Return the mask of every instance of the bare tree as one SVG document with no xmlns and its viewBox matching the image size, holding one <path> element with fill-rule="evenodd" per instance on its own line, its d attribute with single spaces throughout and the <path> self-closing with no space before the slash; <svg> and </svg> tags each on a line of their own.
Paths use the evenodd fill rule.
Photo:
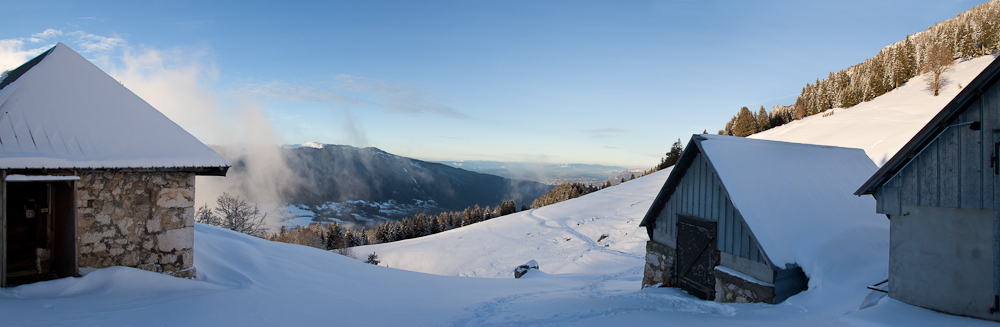
<svg viewBox="0 0 1000 327">
<path fill-rule="evenodd" d="M 921 71 L 928 74 L 926 81 L 928 90 L 933 91 L 934 96 L 938 96 L 941 89 L 949 82 L 943 74 L 949 70 L 954 59 L 952 49 L 947 46 L 939 44 L 934 44 L 928 48 L 927 54 L 924 59 Z"/>
<path fill-rule="evenodd" d="M 264 224 L 266 217 L 266 213 L 261 213 L 257 205 L 249 203 L 238 196 L 233 196 L 226 193 L 224 193 L 217 198 L 216 208 L 210 210 L 207 205 L 203 205 L 196 214 L 196 221 L 203 223 L 225 228 L 242 233 L 255 236 L 262 236 L 266 230 Z"/>
</svg>

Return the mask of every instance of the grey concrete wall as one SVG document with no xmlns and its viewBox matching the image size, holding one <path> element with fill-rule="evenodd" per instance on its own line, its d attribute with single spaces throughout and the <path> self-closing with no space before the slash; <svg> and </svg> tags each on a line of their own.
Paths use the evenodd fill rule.
<svg viewBox="0 0 1000 327">
<path fill-rule="evenodd" d="M 993 214 L 992 210 L 903 205 L 903 215 L 891 216 L 890 235 L 889 296 L 900 301 L 946 313 L 1000 321 L 1000 315 L 989 313 L 993 303 L 993 250 L 992 246 Z"/>
<path fill-rule="evenodd" d="M 730 268 L 767 283 L 774 283 L 774 272 L 769 265 L 761 262 L 753 261 L 724 252 L 720 252 L 720 265 Z"/>
</svg>

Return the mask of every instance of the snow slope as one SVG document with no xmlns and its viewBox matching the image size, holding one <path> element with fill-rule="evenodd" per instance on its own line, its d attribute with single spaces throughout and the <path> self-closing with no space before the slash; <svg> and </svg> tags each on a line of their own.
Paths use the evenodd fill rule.
<svg viewBox="0 0 1000 327">
<path fill-rule="evenodd" d="M 669 174 L 666 170 L 582 197 L 535 210 L 526 211 L 423 238 L 359 248 L 358 255 L 376 252 L 388 268 L 373 266 L 313 248 L 269 242 L 200 224 L 195 227 L 195 262 L 200 278 L 186 281 L 131 268 L 113 267 L 94 271 L 83 277 L 62 279 L 0 290 L 0 318 L 5 326 L 87 325 L 221 326 L 238 325 L 283 326 L 324 325 L 397 326 L 616 326 L 631 324 L 719 326 L 997 326 L 992 322 L 946 315 L 910 306 L 887 298 L 867 309 L 858 309 L 870 292 L 864 287 L 886 278 L 887 235 L 844 235 L 836 245 L 819 249 L 815 255 L 824 259 L 807 290 L 779 304 L 726 304 L 702 301 L 674 288 L 640 288 L 646 234 L 637 224 Z M 754 136 L 759 138 L 859 147 L 881 164 L 957 92 L 950 88 L 937 99 L 921 93 L 916 78 L 907 86 L 871 102 L 848 109 L 837 109 L 832 117 L 812 117 Z M 952 77 L 964 84 L 987 64 L 978 59 L 959 64 Z M 541 267 L 520 279 L 511 279 L 513 267 L 534 259 Z"/>
<path fill-rule="evenodd" d="M 902 86 L 870 101 L 862 103 L 850 108 L 834 108 L 830 116 L 815 115 L 766 131 L 750 136 L 752 138 L 857 148 L 863 149 L 877 165 L 881 166 L 912 137 L 953 98 L 960 92 L 959 86 L 965 86 L 995 59 L 992 55 L 977 58 L 956 63 L 945 76 L 952 81 L 935 97 L 926 88 L 924 77 L 917 76 Z"/>
<path fill-rule="evenodd" d="M 611 274 L 628 272 L 641 274 L 641 266 L 634 263 L 644 261 L 646 230 L 637 226 L 669 173 L 668 169 L 643 178 L 587 195 L 573 200 L 497 218 L 431 236 L 384 244 L 360 247 L 356 252 L 365 253 L 377 252 L 384 265 L 403 269 L 441 275 L 474 277 L 511 278 L 513 268 L 530 260 L 537 260 L 541 265 L 541 270 L 551 274 L 582 273 L 599 271 Z M 602 235 L 608 236 L 598 242 Z"/>
<path fill-rule="evenodd" d="M 667 173 L 663 171 L 607 190 L 544 208 L 499 218 L 436 236 L 440 241 L 414 240 L 409 246 L 421 248 L 427 253 L 411 252 L 407 256 L 423 256 L 424 260 L 411 260 L 429 270 L 499 278 L 474 278 L 434 275 L 374 266 L 314 248 L 266 241 L 198 223 L 195 228 L 195 263 L 200 277 L 196 280 L 179 279 L 131 268 L 115 267 L 96 270 L 81 278 L 69 278 L 0 290 L 0 312 L 5 326 L 148 326 L 307 326 L 320 325 L 375 326 L 620 326 L 630 323 L 691 325 L 696 326 L 884 326 L 907 325 L 948 326 L 995 326 L 991 322 L 940 314 L 885 299 L 875 307 L 857 310 L 871 277 L 884 271 L 884 263 L 856 254 L 884 251 L 884 245 L 860 243 L 829 249 L 828 257 L 843 265 L 827 267 L 829 277 L 810 285 L 810 289 L 777 305 L 755 304 L 725 304 L 700 300 L 674 288 L 640 288 L 643 232 L 634 227 L 652 196 L 640 196 L 664 181 Z M 540 263 L 540 271 L 531 271 L 520 279 L 510 278 L 512 266 L 502 267 L 505 262 L 523 263 L 529 255 Z M 603 250 L 588 236 L 618 226 L 626 228 L 600 242 L 612 244 Z M 456 252 L 436 266 L 424 264 L 462 246 L 474 246 L 485 252 Z M 389 258 L 391 247 L 367 247 Z M 536 237 L 505 229 L 538 232 Z M 402 265 L 413 258 L 388 260 Z M 461 241 L 479 236 L 480 242 Z M 563 236 L 585 242 L 564 241 Z M 470 268 L 481 264 L 482 270 Z"/>
</svg>

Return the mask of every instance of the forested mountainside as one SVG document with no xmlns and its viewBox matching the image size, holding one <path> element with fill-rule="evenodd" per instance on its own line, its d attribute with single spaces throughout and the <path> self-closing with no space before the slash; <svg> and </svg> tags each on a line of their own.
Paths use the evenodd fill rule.
<svg viewBox="0 0 1000 327">
<path fill-rule="evenodd" d="M 935 57 L 943 54 L 953 59 L 969 59 L 979 56 L 1000 52 L 1000 1 L 991 1 L 977 6 L 952 18 L 938 23 L 921 32 L 913 34 L 880 50 L 875 56 L 855 65 L 836 72 L 831 72 L 827 77 L 805 85 L 792 106 L 774 106 L 769 114 L 762 106 L 756 113 L 744 106 L 718 134 L 746 136 L 834 108 L 847 108 L 889 92 L 916 76 L 927 72 L 933 67 L 932 62 Z"/>
<path fill-rule="evenodd" d="M 322 145 L 318 146 L 287 147 L 282 149 L 291 171 L 297 180 L 306 181 L 302 186 L 286 190 L 284 197 L 288 204 L 310 209 L 321 218 L 340 218 L 350 221 L 354 214 L 368 219 L 377 217 L 396 219 L 422 212 L 431 214 L 443 211 L 459 211 L 471 206 L 495 206 L 506 200 L 512 200 L 519 204 L 529 204 L 537 197 L 549 190 L 551 186 L 529 181 L 509 179 L 394 155 L 375 148 L 359 148 L 342 145 Z M 331 203 L 349 204 L 333 209 Z"/>
<path fill-rule="evenodd" d="M 440 163 L 454 167 L 481 173 L 495 175 L 512 179 L 531 180 L 551 185 L 556 185 L 568 183 L 602 184 L 610 179 L 614 179 L 628 169 L 626 167 L 589 164 L 556 164 L 538 163 L 465 160 L 463 161 L 441 161 Z"/>
</svg>

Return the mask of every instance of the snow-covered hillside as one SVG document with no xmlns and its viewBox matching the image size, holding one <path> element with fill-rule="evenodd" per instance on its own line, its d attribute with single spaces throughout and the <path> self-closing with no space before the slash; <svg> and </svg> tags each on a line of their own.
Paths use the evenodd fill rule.
<svg viewBox="0 0 1000 327">
<path fill-rule="evenodd" d="M 6 326 L 130 326 L 301 326 L 324 325 L 367 326 L 619 326 L 629 324 L 675 324 L 685 326 L 825 326 L 829 325 L 868 326 L 923 325 L 932 326 L 994 326 L 991 322 L 941 314 L 885 299 L 873 308 L 857 309 L 868 292 L 863 286 L 884 271 L 884 267 L 857 254 L 885 250 L 869 243 L 848 244 L 827 254 L 838 264 L 825 268 L 833 274 L 810 285 L 810 289 L 779 304 L 725 304 L 700 300 L 674 288 L 640 288 L 644 232 L 635 226 L 652 197 L 669 172 L 663 171 L 619 186 L 545 208 L 496 219 L 422 239 L 408 241 L 411 252 L 392 254 L 394 244 L 362 249 L 378 251 L 391 266 L 411 264 L 444 276 L 374 266 L 314 248 L 266 241 L 199 223 L 195 229 L 195 264 L 199 273 L 199 280 L 184 280 L 132 268 L 116 267 L 96 270 L 83 277 L 38 283 L 0 290 L 0 314 Z M 511 268 L 531 258 L 539 261 L 540 269 L 513 280 Z M 594 237 L 616 228 L 600 243 Z M 502 278 L 468 278 L 455 275 L 489 276 Z"/>
<path fill-rule="evenodd" d="M 604 190 L 543 208 L 521 212 L 423 238 L 357 248 L 359 257 L 375 251 L 383 262 L 380 268 L 328 252 L 302 246 L 269 242 L 202 224 L 195 227 L 195 263 L 200 277 L 196 280 L 183 280 L 130 268 L 116 267 L 96 270 L 81 278 L 69 278 L 0 290 L 0 320 L 5 325 L 130 325 L 195 326 L 234 325 L 487 326 L 616 326 L 634 324 L 720 326 L 742 325 L 747 326 L 996 326 L 991 322 L 941 314 L 884 298 L 871 308 L 859 309 L 871 292 L 864 287 L 886 278 L 887 235 L 842 238 L 840 244 L 817 251 L 824 260 L 810 280 L 809 289 L 779 304 L 726 304 L 699 300 L 675 288 L 640 288 L 647 235 L 637 225 L 670 172 L 666 170 Z M 991 56 L 957 64 L 951 76 L 955 82 L 936 99 L 924 90 L 920 76 L 887 95 L 849 109 L 836 109 L 831 117 L 815 116 L 753 136 L 761 138 L 864 148 L 878 165 L 892 155 L 964 85 L 990 62 Z M 513 280 L 513 268 L 530 260 L 538 261 L 540 269 Z"/>
<path fill-rule="evenodd" d="M 964 87 L 995 59 L 992 55 L 977 58 L 956 63 L 946 76 L 950 81 L 937 98 L 929 91 L 922 76 L 917 76 L 902 86 L 871 101 L 862 103 L 850 108 L 838 108 L 816 115 L 750 136 L 754 138 L 792 142 L 829 145 L 864 149 L 876 164 L 881 166 L 953 98 L 961 91 L 960 86 Z"/>
<path fill-rule="evenodd" d="M 530 260 L 536 260 L 542 265 L 541 270 L 553 274 L 601 272 L 607 274 L 641 274 L 647 236 L 645 230 L 638 225 L 669 173 L 669 169 L 648 176 L 578 198 L 533 210 L 524 211 L 423 238 L 359 247 L 358 253 L 376 253 L 386 266 L 446 276 L 511 278 L 513 268 Z"/>
</svg>

